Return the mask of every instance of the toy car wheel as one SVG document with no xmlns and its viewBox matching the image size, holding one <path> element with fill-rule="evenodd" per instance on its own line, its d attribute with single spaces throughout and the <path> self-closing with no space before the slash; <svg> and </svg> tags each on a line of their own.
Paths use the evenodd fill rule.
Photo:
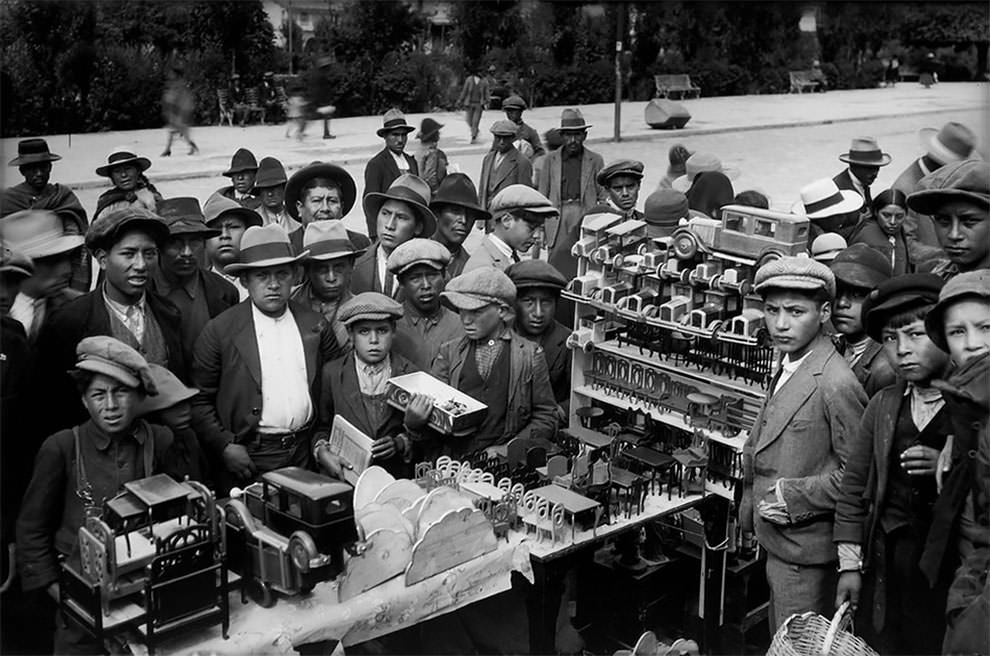
<svg viewBox="0 0 990 656">
<path fill-rule="evenodd" d="M 310 562 L 318 553 L 315 543 L 307 533 L 301 531 L 297 531 L 290 536 L 288 551 L 293 563 L 301 573 L 306 573 L 310 571 Z"/>
<path fill-rule="evenodd" d="M 699 249 L 699 245 L 696 236 L 688 230 L 684 230 L 674 235 L 673 242 L 673 247 L 676 257 L 683 260 L 689 260 L 696 256 Z"/>
<path fill-rule="evenodd" d="M 276 601 L 274 593 L 271 587 L 268 583 L 253 578 L 244 584 L 247 589 L 247 593 L 251 600 L 263 608 L 270 608 L 274 606 Z"/>
</svg>

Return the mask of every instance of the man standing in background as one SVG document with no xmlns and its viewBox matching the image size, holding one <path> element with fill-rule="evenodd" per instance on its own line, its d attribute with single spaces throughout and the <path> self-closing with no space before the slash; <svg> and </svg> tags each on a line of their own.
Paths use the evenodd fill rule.
<svg viewBox="0 0 990 656">
<path fill-rule="evenodd" d="M 476 63 L 471 69 L 472 73 L 467 77 L 462 88 L 457 104 L 465 108 L 466 112 L 465 119 L 471 130 L 471 143 L 475 143 L 478 136 L 481 117 L 484 105 L 488 100 L 490 93 L 489 82 L 479 75 L 479 67 Z"/>
</svg>

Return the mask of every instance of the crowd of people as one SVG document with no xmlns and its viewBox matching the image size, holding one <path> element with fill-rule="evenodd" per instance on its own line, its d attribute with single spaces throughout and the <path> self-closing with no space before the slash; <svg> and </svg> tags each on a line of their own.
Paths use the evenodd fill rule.
<svg viewBox="0 0 990 656">
<path fill-rule="evenodd" d="M 560 296 L 578 270 L 572 250 L 585 216 L 604 213 L 642 221 L 657 244 L 694 217 L 719 219 L 726 204 L 768 209 L 765 195 L 736 189 L 717 155 L 673 146 L 660 185 L 640 202 L 645 163 L 624 159 L 608 163 L 583 144 L 589 127 L 579 109 L 564 109 L 558 127 L 542 136 L 523 121 L 525 101 L 510 96 L 478 178 L 448 170 L 436 120 L 426 118 L 418 130 L 419 152 L 405 151 L 413 127 L 398 109 L 385 113 L 379 133 L 385 147 L 367 162 L 361 204 L 368 232 L 349 231 L 342 221 L 359 201 L 356 182 L 342 166 L 317 161 L 288 175 L 280 161 L 238 148 L 224 174 L 231 181 L 207 198 L 165 197 L 147 177 L 150 160 L 121 146 L 95 170 L 111 184 L 91 212 L 50 176 L 58 157 L 43 139 L 23 139 L 13 162 L 25 179 L 2 192 L 0 310 L 2 316 L 3 538 L 24 604 L 5 608 L 5 620 L 39 621 L 39 594 L 58 598 L 59 562 L 77 557 L 76 530 L 128 481 L 160 472 L 205 481 L 220 497 L 274 469 L 294 464 L 341 477 L 341 464 L 327 448 L 332 420 L 341 415 L 373 440 L 373 459 L 396 476 L 409 476 L 415 463 L 445 454 L 461 457 L 520 439 L 547 446 L 567 423 L 574 307 Z M 839 174 L 805 185 L 792 212 L 810 219 L 809 254 L 766 262 L 752 280 L 780 359 L 745 450 L 745 479 L 738 519 L 766 550 L 772 628 L 797 611 L 829 614 L 843 600 L 857 607 L 870 643 L 887 654 L 987 652 L 990 479 L 987 366 L 990 348 L 990 167 L 977 157 L 973 131 L 952 122 L 922 134 L 924 150 L 886 190 L 873 189 L 878 172 L 892 160 L 871 137 L 853 138 Z M 525 651 L 525 608 L 515 589 L 424 630 L 424 650 Z M 385 402 L 390 377 L 424 370 L 484 403 L 489 411 L 472 434 L 451 441 L 428 428 L 431 398 L 415 394 L 403 412 Z M 59 614 L 54 635 L 56 653 L 94 653 L 103 648 Z M 474 229 L 485 233 L 471 253 L 463 245 Z"/>
</svg>

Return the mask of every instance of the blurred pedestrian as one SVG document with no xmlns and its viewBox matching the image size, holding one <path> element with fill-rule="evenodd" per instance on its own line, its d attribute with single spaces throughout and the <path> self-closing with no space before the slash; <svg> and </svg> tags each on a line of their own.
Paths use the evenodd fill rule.
<svg viewBox="0 0 990 656">
<path fill-rule="evenodd" d="M 428 117 L 423 119 L 420 129 L 416 136 L 420 143 L 420 147 L 415 156 L 421 177 L 426 181 L 430 188 L 431 192 L 436 193 L 442 181 L 447 174 L 447 156 L 438 146 L 441 130 L 444 125 Z"/>
<path fill-rule="evenodd" d="M 173 139 L 177 135 L 188 143 L 190 147 L 189 154 L 193 155 L 199 152 L 198 147 L 192 139 L 189 125 L 195 112 L 196 105 L 195 98 L 183 77 L 181 68 L 174 67 L 169 72 L 162 100 L 162 109 L 167 137 L 166 147 L 160 156 L 165 157 L 170 156 Z"/>
<path fill-rule="evenodd" d="M 476 64 L 471 68 L 471 73 L 464 82 L 457 104 L 465 109 L 466 113 L 465 118 L 471 132 L 471 143 L 475 143 L 478 136 L 481 117 L 484 106 L 489 101 L 490 91 L 489 82 L 480 75 L 480 66 Z"/>
<path fill-rule="evenodd" d="M 336 111 L 334 103 L 334 86 L 330 77 L 332 71 L 333 57 L 325 56 L 318 59 L 315 67 L 311 69 L 308 76 L 309 104 L 323 121 L 323 139 L 330 139 L 337 138 L 330 131 L 330 121 Z"/>
</svg>

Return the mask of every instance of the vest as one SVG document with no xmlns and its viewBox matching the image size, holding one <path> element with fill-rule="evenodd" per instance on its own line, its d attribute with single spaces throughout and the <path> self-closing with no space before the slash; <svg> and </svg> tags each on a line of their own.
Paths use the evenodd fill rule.
<svg viewBox="0 0 990 656">
<path fill-rule="evenodd" d="M 163 334 L 154 313 L 149 309 L 145 309 L 145 328 L 141 344 L 139 343 L 133 333 L 117 318 L 116 314 L 108 309 L 112 336 L 141 353 L 149 363 L 168 368 L 168 351 Z"/>
<path fill-rule="evenodd" d="M 941 450 L 951 427 L 947 407 L 943 406 L 922 431 L 918 432 L 911 415 L 912 398 L 908 395 L 900 405 L 890 456 L 887 498 L 881 519 L 881 527 L 888 534 L 904 526 L 913 526 L 919 535 L 925 535 L 931 522 L 933 504 L 937 496 L 935 477 L 910 476 L 901 465 L 900 454 L 911 446 L 922 445 Z"/>
<path fill-rule="evenodd" d="M 459 443 L 456 439 L 450 441 L 452 456 L 459 457 L 498 444 L 503 435 L 508 402 L 508 392 L 510 372 L 511 342 L 506 340 L 500 353 L 493 365 L 487 381 L 482 378 L 477 366 L 476 357 L 476 343 L 472 340 L 467 352 L 458 387 L 461 391 L 488 406 L 487 414 L 473 435 Z"/>
</svg>

